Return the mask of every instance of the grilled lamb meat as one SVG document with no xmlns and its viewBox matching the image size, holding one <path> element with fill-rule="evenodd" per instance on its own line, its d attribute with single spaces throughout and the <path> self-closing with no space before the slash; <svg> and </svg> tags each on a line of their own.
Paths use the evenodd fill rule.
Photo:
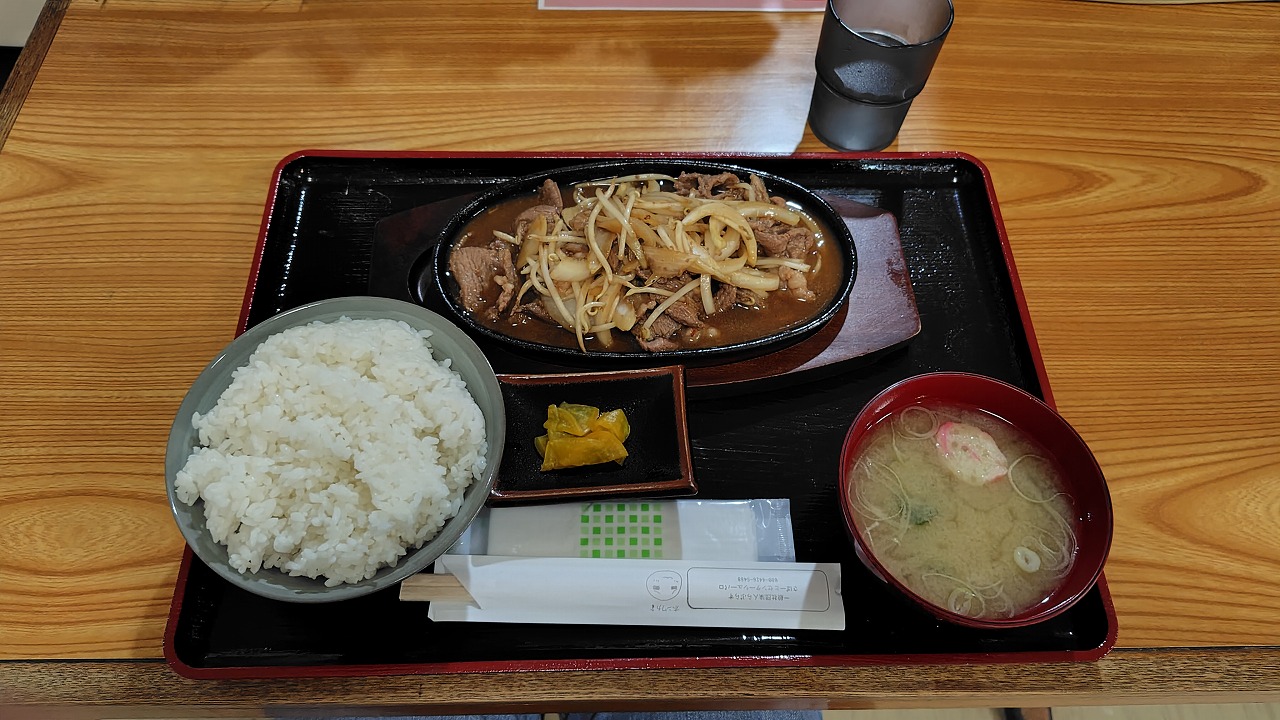
<svg viewBox="0 0 1280 720">
<path fill-rule="evenodd" d="M 675 350 L 679 348 L 679 344 L 674 338 L 677 332 L 681 329 L 682 325 L 671 318 L 665 313 L 656 319 L 646 332 L 642 322 L 638 322 L 631 331 L 643 349 L 651 352 Z"/>
<path fill-rule="evenodd" d="M 494 319 L 510 304 L 521 281 L 514 266 L 511 247 L 503 241 L 496 240 L 486 247 L 456 247 L 450 255 L 449 268 L 460 289 L 460 298 L 464 307 L 472 313 Z M 485 289 L 494 283 L 501 288 L 495 304 L 489 305 L 484 296 Z"/>
<path fill-rule="evenodd" d="M 558 213 L 562 211 L 564 207 L 561 193 L 559 187 L 555 182 L 548 178 L 544 182 L 539 191 L 539 204 L 554 207 Z"/>
<path fill-rule="evenodd" d="M 781 283 L 781 287 L 799 299 L 809 301 L 816 299 L 816 294 L 807 287 L 808 276 L 803 272 L 785 266 L 778 268 L 778 275 Z"/>
<path fill-rule="evenodd" d="M 766 255 L 772 257 L 783 257 L 797 259 L 805 259 L 816 247 L 816 239 L 811 230 L 804 227 L 791 227 L 766 219 L 750 219 L 749 223 L 753 230 L 758 246 L 764 250 Z"/>
<path fill-rule="evenodd" d="M 501 289 L 496 305 L 486 313 L 493 320 L 510 305 L 521 283 L 520 278 L 514 264 L 511 248 L 500 241 L 495 241 L 490 247 L 497 259 L 501 272 L 494 276 L 494 280 Z"/>
<path fill-rule="evenodd" d="M 728 284 L 723 284 L 713 293 L 713 306 L 716 314 L 723 312 L 732 308 L 738 303 L 738 288 Z"/>
<path fill-rule="evenodd" d="M 728 172 L 712 175 L 685 172 L 681 174 L 674 182 L 675 191 L 684 195 L 692 194 L 696 197 L 741 200 L 746 199 L 747 195 L 746 191 L 740 187 L 735 187 L 741 182 L 737 176 Z"/>
<path fill-rule="evenodd" d="M 518 304 L 512 308 L 512 314 L 526 314 L 549 324 L 556 325 L 558 323 L 552 314 L 546 308 L 541 297 L 535 297 L 532 301 L 522 304 Z"/>
<path fill-rule="evenodd" d="M 636 334 L 636 339 L 639 345 L 645 350 L 649 352 L 668 352 L 677 350 L 681 347 L 676 340 L 669 338 L 664 338 L 656 337 L 646 340 Z"/>
</svg>

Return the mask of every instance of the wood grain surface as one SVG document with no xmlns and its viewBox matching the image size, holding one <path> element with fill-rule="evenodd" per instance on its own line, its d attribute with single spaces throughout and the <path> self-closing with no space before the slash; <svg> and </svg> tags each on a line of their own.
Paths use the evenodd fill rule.
<svg viewBox="0 0 1280 720">
<path fill-rule="evenodd" d="M 1181 702 L 1259 702 L 1276 699 L 1276 685 L 1261 684 L 1239 672 L 1240 667 L 1267 667 L 1271 653 L 1257 649 L 1220 648 L 1210 651 L 1120 650 L 1096 663 L 1069 663 L 1040 666 L 996 665 L 881 666 L 852 669 L 799 668 L 536 673 L 253 681 L 196 681 L 176 678 L 162 662 L 12 662 L 0 666 L 0 706 L 6 720 L 209 717 L 335 717 L 410 716 L 477 712 L 498 713 L 790 708 L 822 709 L 886 707 L 1058 707 L 1087 704 L 1105 696 L 1109 704 L 1169 704 Z M 17 696 L 25 702 L 4 706 L 3 699 Z"/>
<path fill-rule="evenodd" d="M 368 684 L 340 681 L 290 686 L 180 682 L 155 661 L 182 546 L 165 501 L 162 464 L 167 427 L 188 384 L 234 332 L 272 169 L 282 156 L 302 148 L 477 151 L 622 150 L 793 152 L 824 149 L 805 128 L 818 14 L 539 12 L 533 0 L 456 0 L 448 5 L 351 0 L 295 1 L 81 0 L 71 3 L 24 100 L 12 85 L 0 102 L 0 117 L 16 115 L 0 155 L 0 640 L 0 703 L 72 703 L 102 691 L 103 703 L 179 705 L 184 694 L 217 707 L 306 700 L 355 705 Z M 1111 484 L 1117 529 L 1107 574 L 1119 617 L 1121 647 L 1193 649 L 1117 652 L 1097 666 L 966 668 L 649 672 L 533 677 L 378 680 L 389 709 L 496 704 L 506 707 L 635 706 L 660 694 L 661 704 L 822 704 L 971 704 L 1062 688 L 1080 702 L 1280 693 L 1280 351 L 1280 9 L 1273 3 L 1148 6 L 1025 0 L 959 0 L 955 26 L 892 151 L 969 151 L 990 168 L 1058 407 L 1094 448 Z"/>
<path fill-rule="evenodd" d="M 6 79 L 0 83 L 0 149 L 8 134 L 36 75 L 70 0 L 46 0 L 32 28 L 27 41 L 20 52 L 17 61 Z"/>
</svg>

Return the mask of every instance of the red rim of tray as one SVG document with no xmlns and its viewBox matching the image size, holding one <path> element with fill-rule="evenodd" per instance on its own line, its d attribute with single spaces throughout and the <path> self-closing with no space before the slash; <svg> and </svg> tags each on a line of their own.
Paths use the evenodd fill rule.
<svg viewBox="0 0 1280 720">
<path fill-rule="evenodd" d="M 1107 636 L 1099 646 L 1083 650 L 859 655 L 718 656 L 437 662 L 427 663 L 310 665 L 304 666 L 236 666 L 212 668 L 191 666 L 176 655 L 175 641 L 185 585 L 195 555 L 185 547 L 163 639 L 164 659 L 179 676 L 194 679 L 232 679 L 377 676 L 427 674 L 692 668 L 770 667 L 828 667 L 877 665 L 1078 662 L 1098 661 L 1115 646 L 1118 631 L 1115 610 L 1103 573 L 1096 580 L 1107 622 Z M 285 156 L 276 166 L 261 219 L 257 244 L 243 299 L 236 335 L 245 331 L 282 174 L 290 163 L 306 157 L 399 159 L 462 158 L 503 158 L 590 159 L 643 158 L 668 159 L 693 158 L 747 162 L 752 159 L 851 160 L 959 160 L 972 164 L 981 173 L 1027 345 L 1045 404 L 1056 409 L 988 168 L 976 157 L 959 151 L 854 153 L 777 153 L 537 152 L 359 151 L 307 149 Z"/>
</svg>

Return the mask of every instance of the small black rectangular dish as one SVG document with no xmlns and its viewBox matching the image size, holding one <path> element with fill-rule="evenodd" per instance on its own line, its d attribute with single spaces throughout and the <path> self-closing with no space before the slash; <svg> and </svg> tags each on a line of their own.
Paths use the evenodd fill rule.
<svg viewBox="0 0 1280 720">
<path fill-rule="evenodd" d="M 687 429 L 683 366 L 588 373 L 498 375 L 508 418 L 508 432 L 501 467 L 490 495 L 490 504 L 580 500 L 611 497 L 661 497 L 696 494 L 697 488 L 693 475 Z M 629 454 L 623 463 L 613 463 L 542 472 L 542 459 L 531 439 L 542 434 L 548 406 L 565 402 L 593 406 L 602 412 L 623 410 L 632 430 L 624 445 Z"/>
<path fill-rule="evenodd" d="M 976 159 L 956 153 L 863 155 L 820 154 L 787 156 L 715 156 L 790 179 L 820 193 L 883 208 L 895 215 L 922 328 L 913 340 L 871 361 L 817 377 L 800 375 L 783 387 L 687 401 L 687 419 L 693 469 L 702 499 L 790 498 L 798 561 L 841 562 L 847 627 L 843 632 L 788 632 L 691 628 L 463 624 L 430 622 L 421 603 L 400 602 L 395 589 L 341 603 L 305 606 L 279 603 L 235 590 L 187 552 L 180 570 L 165 639 L 165 656 L 176 672 L 194 678 L 285 677 L 605 668 L 1079 661 L 1101 658 L 1116 641 L 1115 615 L 1103 580 L 1068 612 L 1044 623 L 1019 629 L 984 631 L 943 624 L 896 596 L 860 564 L 844 528 L 837 495 L 840 449 L 848 425 L 867 401 L 884 387 L 918 373 L 945 370 L 975 372 L 1008 382 L 1052 402 L 987 171 Z M 381 220 L 418 207 L 475 194 L 512 178 L 610 156 L 309 152 L 287 157 L 277 168 L 242 314 L 242 328 L 309 301 L 344 295 L 381 294 L 403 298 L 398 287 L 378 284 L 386 269 L 374 266 L 374 228 Z M 416 255 L 411 241 L 405 248 L 382 248 L 378 262 L 395 266 Z"/>
</svg>

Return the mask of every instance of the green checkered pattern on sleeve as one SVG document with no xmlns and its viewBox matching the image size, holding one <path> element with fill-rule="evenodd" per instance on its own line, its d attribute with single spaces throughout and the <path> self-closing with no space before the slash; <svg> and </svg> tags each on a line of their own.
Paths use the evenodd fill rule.
<svg viewBox="0 0 1280 720">
<path fill-rule="evenodd" d="M 664 557 L 663 534 L 664 507 L 660 503 L 644 502 L 610 502 L 584 504 L 580 516 L 579 556 L 586 558 L 649 558 L 658 559 Z"/>
</svg>

